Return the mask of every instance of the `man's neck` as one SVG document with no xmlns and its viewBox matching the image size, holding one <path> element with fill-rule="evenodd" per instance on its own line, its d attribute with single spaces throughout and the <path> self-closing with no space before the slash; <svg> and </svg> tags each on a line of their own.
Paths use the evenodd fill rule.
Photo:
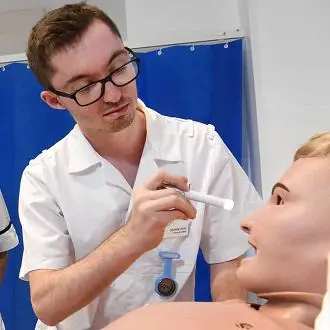
<svg viewBox="0 0 330 330">
<path fill-rule="evenodd" d="M 285 322 L 290 322 L 299 323 L 307 326 L 313 328 L 315 320 L 321 309 L 323 296 L 322 294 L 287 292 L 282 292 L 278 293 L 267 293 L 259 295 L 258 296 L 269 301 L 260 308 L 260 312 L 269 316 L 275 319 L 281 320 Z"/>
<path fill-rule="evenodd" d="M 88 132 L 83 132 L 83 133 L 89 141 L 98 154 L 104 158 L 110 160 L 131 162 L 135 159 L 139 161 L 142 153 L 146 138 L 146 119 L 144 113 L 137 109 L 135 117 L 131 125 L 125 129 L 116 133 L 98 132 L 95 134 Z"/>
</svg>

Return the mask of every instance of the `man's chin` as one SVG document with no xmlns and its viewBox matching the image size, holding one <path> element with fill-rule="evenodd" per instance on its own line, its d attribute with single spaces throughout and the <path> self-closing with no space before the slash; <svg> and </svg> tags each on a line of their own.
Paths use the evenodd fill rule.
<svg viewBox="0 0 330 330">
<path fill-rule="evenodd" d="M 106 125 L 106 129 L 108 132 L 117 133 L 122 131 L 126 129 L 130 126 L 131 126 L 134 121 L 136 110 L 130 105 L 128 110 L 127 111 L 127 112 L 111 121 Z"/>
</svg>

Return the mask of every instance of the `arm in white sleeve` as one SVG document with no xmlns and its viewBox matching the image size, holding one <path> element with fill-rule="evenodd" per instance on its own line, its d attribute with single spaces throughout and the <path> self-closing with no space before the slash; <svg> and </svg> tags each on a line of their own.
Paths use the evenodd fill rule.
<svg viewBox="0 0 330 330">
<path fill-rule="evenodd" d="M 11 222 L 11 220 L 2 194 L 0 190 L 0 253 L 5 252 L 17 246 L 18 244 L 18 238 L 16 234 L 16 232 Z"/>
</svg>

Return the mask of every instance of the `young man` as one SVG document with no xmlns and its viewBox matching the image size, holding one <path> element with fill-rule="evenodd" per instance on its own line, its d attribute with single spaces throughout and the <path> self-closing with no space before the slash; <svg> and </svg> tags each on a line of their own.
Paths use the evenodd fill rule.
<svg viewBox="0 0 330 330">
<path fill-rule="evenodd" d="M 0 286 L 3 279 L 5 273 L 8 255 L 8 251 L 12 249 L 18 245 L 18 238 L 16 234 L 15 230 L 11 222 L 9 214 L 4 200 L 0 190 Z M 0 315 L 0 330 L 4 330 L 4 325 L 1 318 L 1 313 Z"/>
<path fill-rule="evenodd" d="M 243 287 L 257 294 L 261 298 L 267 299 L 267 303 L 261 306 L 251 306 L 242 301 L 235 300 L 217 303 L 191 303 L 159 304 L 137 309 L 112 323 L 106 330 L 131 330 L 135 329 L 152 330 L 205 330 L 230 330 L 234 329 L 259 330 L 321 330 L 329 329 L 328 295 L 324 299 L 324 308 L 320 316 L 322 301 L 327 288 L 327 265 L 330 260 L 330 202 L 330 133 L 324 133 L 314 137 L 297 150 L 294 158 L 294 162 L 274 186 L 268 202 L 260 209 L 242 222 L 242 229 L 249 233 L 249 243 L 256 249 L 256 255 L 244 260 L 238 270 L 238 277 Z M 330 285 L 330 272 L 329 277 L 328 288 Z"/>
<path fill-rule="evenodd" d="M 148 108 L 138 99 L 135 80 L 139 72 L 139 60 L 132 50 L 125 48 L 116 25 L 105 13 L 95 7 L 80 3 L 65 6 L 49 13 L 33 28 L 29 41 L 27 54 L 30 66 L 45 89 L 41 94 L 42 99 L 55 109 L 67 109 L 78 124 L 65 138 L 31 162 L 22 175 L 19 206 L 25 246 L 20 277 L 30 280 L 32 306 L 40 320 L 49 325 L 57 325 L 57 329 L 100 329 L 126 312 L 149 303 L 166 300 L 193 300 L 195 263 L 200 245 L 206 259 L 210 263 L 213 282 L 212 291 L 215 301 L 246 295 L 237 283 L 235 271 L 247 246 L 246 238 L 239 229 L 239 221 L 260 199 L 242 170 L 212 127 L 198 123 L 165 117 Z M 235 200 L 235 209 L 231 212 L 200 203 L 192 203 L 174 189 L 159 189 L 166 182 L 186 192 L 190 185 L 195 190 Z M 179 253 L 180 261 L 174 263 L 172 277 L 159 292 L 155 292 L 156 279 L 163 273 L 164 261 L 158 253 L 162 250 Z"/>
</svg>

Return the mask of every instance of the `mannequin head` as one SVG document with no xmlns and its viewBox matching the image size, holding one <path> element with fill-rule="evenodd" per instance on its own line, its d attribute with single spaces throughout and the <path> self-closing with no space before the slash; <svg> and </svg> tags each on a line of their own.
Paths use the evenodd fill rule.
<svg viewBox="0 0 330 330">
<path fill-rule="evenodd" d="M 325 133 L 314 137 L 298 149 L 294 157 L 294 162 L 274 186 L 271 196 L 266 204 L 258 211 L 242 222 L 242 227 L 249 235 L 249 241 L 256 249 L 256 256 L 244 260 L 238 272 L 238 277 L 245 288 L 256 293 L 293 291 L 294 292 L 307 292 L 324 294 L 326 290 L 327 258 L 330 247 L 330 133 Z"/>
</svg>

